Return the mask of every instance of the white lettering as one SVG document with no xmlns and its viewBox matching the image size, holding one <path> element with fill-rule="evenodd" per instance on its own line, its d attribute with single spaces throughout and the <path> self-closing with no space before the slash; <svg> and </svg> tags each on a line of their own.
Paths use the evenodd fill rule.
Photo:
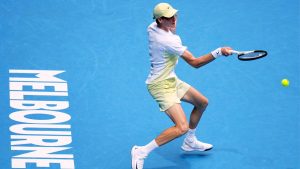
<svg viewBox="0 0 300 169">
<path fill-rule="evenodd" d="M 67 83 L 49 83 L 33 82 L 10 82 L 9 84 L 10 90 L 23 90 L 24 88 L 24 86 L 30 86 L 33 88 L 31 89 L 38 90 L 45 90 L 45 87 L 54 87 L 54 91 L 67 91 Z"/>
<path fill-rule="evenodd" d="M 10 107 L 15 109 L 28 110 L 46 109 L 49 110 L 63 110 L 69 108 L 69 102 L 67 101 L 45 101 L 27 100 L 11 100 L 10 103 Z"/>
<path fill-rule="evenodd" d="M 53 129 L 70 129 L 70 125 L 65 125 L 59 124 L 61 125 L 45 124 L 17 124 L 15 125 L 14 125 L 9 128 L 11 132 L 19 134 L 26 134 L 43 135 L 71 135 L 71 131 L 53 131 Z M 24 130 L 26 129 L 35 129 L 33 130 Z M 44 129 L 50 129 L 52 130 L 47 131 L 47 130 Z M 38 129 L 43 129 L 45 130 L 36 130 Z"/>
<path fill-rule="evenodd" d="M 38 92 L 34 91 L 36 92 L 28 91 L 10 91 L 10 99 L 14 99 L 12 100 L 18 99 L 23 100 L 24 98 L 24 96 L 68 96 L 68 93 L 66 92 Z"/>
<path fill-rule="evenodd" d="M 73 158 L 73 155 L 71 154 L 50 154 L 52 153 L 61 151 L 66 150 L 72 148 L 70 147 L 41 147 L 17 146 L 11 146 L 11 150 L 12 150 L 33 151 L 19 155 L 14 156 L 14 157 L 25 158 L 35 158 L 39 157 L 46 158 Z"/>
<path fill-rule="evenodd" d="M 61 169 L 75 169 L 74 164 L 74 160 L 70 159 L 36 159 L 12 158 L 12 168 L 18 168 L 16 169 L 23 168 L 21 169 L 26 168 L 26 164 L 29 163 L 35 163 L 37 167 L 50 167 L 50 164 L 60 164 Z"/>
<path fill-rule="evenodd" d="M 22 145 L 31 144 L 39 146 L 62 146 L 66 145 L 71 144 L 72 140 L 72 137 L 70 136 L 50 136 L 32 135 L 11 135 L 11 140 L 12 138 L 11 144 L 16 146 L 18 145 Z"/>
<path fill-rule="evenodd" d="M 60 112 L 56 111 L 42 110 L 26 110 L 24 111 L 17 111 L 10 114 L 9 116 L 12 120 L 21 122 L 26 123 L 43 123 L 41 124 L 62 123 L 68 121 L 71 119 L 71 116 L 65 113 Z M 45 115 L 53 117 L 54 118 L 46 119 L 36 119 L 25 117 L 29 115 Z"/>
<path fill-rule="evenodd" d="M 9 95 L 10 99 L 10 107 L 15 110 L 9 114 L 9 118 L 15 122 L 9 129 L 13 134 L 11 134 L 11 149 L 14 153 L 11 157 L 11 167 L 14 169 L 22 169 L 28 167 L 25 165 L 36 165 L 37 168 L 42 167 L 51 167 L 51 165 L 60 165 L 60 169 L 75 169 L 74 162 L 74 155 L 70 152 L 72 140 L 71 131 L 71 125 L 67 123 L 71 120 L 70 114 L 61 111 L 69 108 L 69 102 L 65 100 L 68 95 L 68 85 L 65 80 L 58 78 L 56 75 L 63 73 L 65 71 L 57 70 L 20 70 L 12 69 L 8 72 L 13 75 L 9 79 L 9 87 L 10 91 Z"/>
<path fill-rule="evenodd" d="M 59 71 L 41 70 L 19 70 L 11 69 L 10 68 L 9 73 L 14 74 L 35 74 L 35 77 L 39 77 L 37 78 L 31 78 L 25 77 L 27 78 L 14 77 L 10 77 L 9 80 L 12 81 L 24 81 L 22 82 L 29 81 L 34 81 L 51 82 L 65 82 L 64 80 L 54 77 L 54 76 L 64 72 L 65 71 Z"/>
</svg>

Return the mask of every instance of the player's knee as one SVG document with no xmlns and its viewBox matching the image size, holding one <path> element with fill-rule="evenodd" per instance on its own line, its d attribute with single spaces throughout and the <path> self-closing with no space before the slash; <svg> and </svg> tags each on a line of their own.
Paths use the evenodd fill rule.
<svg viewBox="0 0 300 169">
<path fill-rule="evenodd" d="M 180 124 L 182 125 L 175 127 L 177 128 L 177 132 L 178 136 L 180 136 L 184 134 L 188 131 L 189 127 L 187 123 L 183 123 L 185 124 Z"/>
</svg>

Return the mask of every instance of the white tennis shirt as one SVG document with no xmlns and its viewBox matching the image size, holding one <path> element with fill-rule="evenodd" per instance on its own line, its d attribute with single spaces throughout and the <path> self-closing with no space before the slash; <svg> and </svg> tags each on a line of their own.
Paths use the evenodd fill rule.
<svg viewBox="0 0 300 169">
<path fill-rule="evenodd" d="M 180 57 L 187 48 L 186 46 L 183 46 L 181 40 L 179 36 L 171 32 L 172 31 L 167 32 L 164 30 L 157 27 L 157 23 L 153 21 L 153 23 L 149 25 L 147 31 L 148 31 L 149 45 L 149 52 L 151 65 L 150 72 L 146 81 L 146 84 L 150 84 L 153 83 L 173 77 L 177 77 L 176 76 L 174 69 L 178 61 L 179 55 Z"/>
</svg>

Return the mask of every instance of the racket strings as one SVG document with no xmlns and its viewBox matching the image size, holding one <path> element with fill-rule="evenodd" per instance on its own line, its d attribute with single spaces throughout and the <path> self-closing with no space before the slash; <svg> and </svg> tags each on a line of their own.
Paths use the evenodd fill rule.
<svg viewBox="0 0 300 169">
<path fill-rule="evenodd" d="M 241 59 L 245 59 L 245 60 L 249 59 L 253 59 L 262 57 L 266 55 L 266 53 L 264 52 L 249 52 L 251 53 L 246 53 L 238 55 L 239 58 Z"/>
</svg>

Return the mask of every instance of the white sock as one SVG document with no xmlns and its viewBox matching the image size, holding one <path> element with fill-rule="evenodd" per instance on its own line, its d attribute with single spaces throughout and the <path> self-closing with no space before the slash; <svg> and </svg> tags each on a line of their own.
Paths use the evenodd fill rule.
<svg viewBox="0 0 300 169">
<path fill-rule="evenodd" d="M 195 136 L 196 128 L 194 129 L 189 129 L 187 133 L 187 136 L 185 137 L 194 137 Z"/>
<path fill-rule="evenodd" d="M 158 146 L 155 140 L 152 140 L 151 142 L 146 145 L 141 147 L 142 151 L 147 154 L 148 154 L 152 151 L 158 147 Z"/>
</svg>

